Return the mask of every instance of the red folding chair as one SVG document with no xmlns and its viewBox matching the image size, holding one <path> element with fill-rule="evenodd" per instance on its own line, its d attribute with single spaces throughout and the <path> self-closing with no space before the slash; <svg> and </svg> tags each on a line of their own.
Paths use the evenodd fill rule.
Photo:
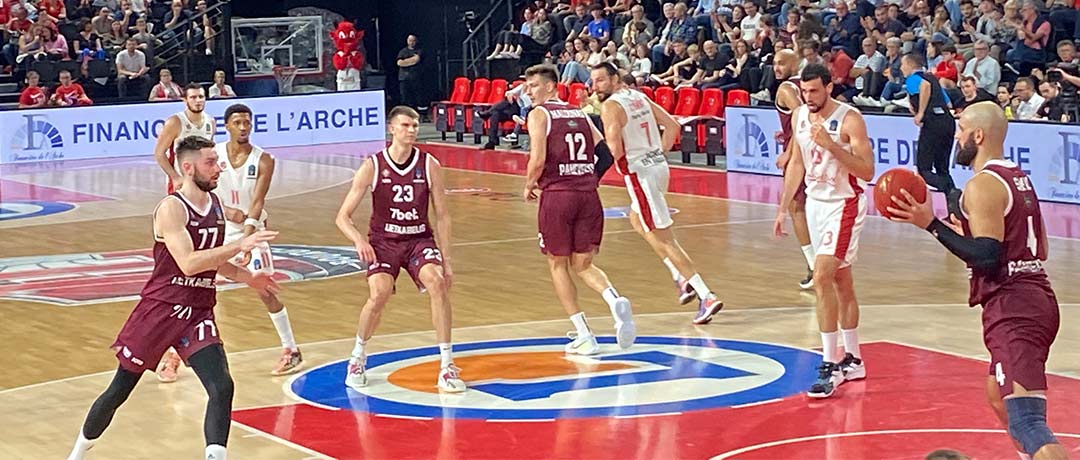
<svg viewBox="0 0 1080 460">
<path fill-rule="evenodd" d="M 459 77 L 454 80 L 453 87 L 450 98 L 446 100 L 433 103 L 434 107 L 434 115 L 436 128 L 441 134 L 444 141 L 446 138 L 446 133 L 449 132 L 454 124 L 453 111 L 453 106 L 457 104 L 465 102 L 469 99 L 470 91 L 470 82 L 468 78 L 464 77 Z"/>
<path fill-rule="evenodd" d="M 669 113 L 673 112 L 676 104 L 674 88 L 663 86 L 657 88 L 654 93 L 654 101 L 662 108 Z"/>
<path fill-rule="evenodd" d="M 651 87 L 645 86 L 641 86 L 640 85 L 639 90 L 647 96 L 650 100 L 654 100 L 655 98 L 654 91 Z"/>
<path fill-rule="evenodd" d="M 727 94 L 726 106 L 749 106 L 750 104 L 749 94 L 746 90 L 740 89 L 732 89 Z"/>
<path fill-rule="evenodd" d="M 579 107 L 584 99 L 588 98 L 588 91 L 586 85 L 583 83 L 572 83 L 569 87 L 569 94 L 566 100 L 567 104 L 574 107 Z"/>
<path fill-rule="evenodd" d="M 559 99 L 563 101 L 567 101 L 569 96 L 569 87 L 565 84 L 561 82 L 557 84 L 557 92 Z"/>
</svg>

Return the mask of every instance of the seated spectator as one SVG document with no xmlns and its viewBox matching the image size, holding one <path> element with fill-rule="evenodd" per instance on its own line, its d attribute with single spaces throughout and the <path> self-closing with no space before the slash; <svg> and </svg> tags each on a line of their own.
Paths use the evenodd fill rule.
<svg viewBox="0 0 1080 460">
<path fill-rule="evenodd" d="M 959 78 L 959 69 L 966 66 L 963 61 L 963 57 L 958 55 L 956 47 L 950 44 L 941 47 L 941 59 L 934 69 L 933 73 L 938 79 L 941 85 L 945 88 L 954 88 Z"/>
<path fill-rule="evenodd" d="M 1002 108 L 1005 113 L 1006 118 L 1010 120 L 1015 119 L 1014 107 L 1016 99 L 1012 94 L 1007 83 L 1001 83 L 996 89 L 995 101 Z"/>
<path fill-rule="evenodd" d="M 131 88 L 137 88 L 140 96 L 149 84 L 150 80 L 148 75 L 149 67 L 147 66 L 145 53 L 137 49 L 138 45 L 137 41 L 133 38 L 126 39 L 126 49 L 117 54 L 115 60 L 117 75 L 118 94 L 121 99 L 127 97 L 132 93 Z"/>
<path fill-rule="evenodd" d="M 67 19 L 67 13 L 64 1 L 60 0 L 39 0 L 37 6 L 39 10 L 39 17 L 43 16 L 47 16 L 51 21 L 56 22 Z"/>
<path fill-rule="evenodd" d="M 746 15 L 743 6 L 739 5 L 735 5 L 731 10 L 730 16 L 723 14 L 714 15 L 714 21 L 712 26 L 716 31 L 718 37 L 718 41 L 723 43 L 727 46 L 742 37 L 742 32 L 739 25 Z"/>
<path fill-rule="evenodd" d="M 78 57 L 82 64 L 82 72 L 83 76 L 88 75 L 88 62 L 92 59 L 105 59 L 106 55 L 100 38 L 93 28 L 91 21 L 87 19 L 82 19 L 80 23 L 80 32 L 72 42 L 71 48 L 78 54 Z"/>
<path fill-rule="evenodd" d="M 126 34 L 130 34 L 134 28 L 137 20 L 140 16 L 134 9 L 131 0 L 121 0 L 119 10 L 114 13 L 113 16 L 114 21 L 120 23 Z"/>
<path fill-rule="evenodd" d="M 830 70 L 833 80 L 833 96 L 838 97 L 846 92 L 853 91 L 855 82 L 853 76 L 854 61 L 844 52 L 842 48 L 835 48 L 822 53 L 821 59 Z"/>
<path fill-rule="evenodd" d="M 865 37 L 862 42 L 863 53 L 857 58 L 849 72 L 850 77 L 855 80 L 852 86 L 846 86 L 842 92 L 836 96 L 839 101 L 850 101 L 857 95 L 862 93 L 869 78 L 870 74 L 883 71 L 886 64 L 886 59 L 881 53 L 877 51 L 876 43 L 872 37 Z"/>
<path fill-rule="evenodd" d="M 648 26 L 643 21 L 631 21 L 624 29 L 624 33 L 622 37 L 622 45 L 619 49 L 625 53 L 632 50 L 636 51 L 638 45 L 647 45 L 653 38 L 652 33 L 648 30 Z"/>
<path fill-rule="evenodd" d="M 148 0 L 130 0 L 131 7 L 134 12 L 139 17 L 144 17 L 148 11 L 147 6 Z"/>
<path fill-rule="evenodd" d="M 796 40 L 798 35 L 799 24 L 801 20 L 801 12 L 797 9 L 791 9 L 787 11 L 786 23 L 778 29 L 777 39 L 778 37 L 778 43 L 783 44 L 784 48 L 790 49 L 794 49 Z"/>
<path fill-rule="evenodd" d="M 47 27 L 42 27 L 44 50 L 49 60 L 56 61 L 69 60 L 69 49 L 67 39 L 61 35 L 54 29 Z"/>
<path fill-rule="evenodd" d="M 202 15 L 198 21 L 201 27 L 193 25 L 193 30 L 196 31 L 196 40 L 205 39 L 205 55 L 212 55 L 214 48 L 214 38 L 215 34 L 210 15 L 205 13 L 207 12 L 207 4 L 206 0 L 198 0 L 196 3 L 195 15 Z"/>
<path fill-rule="evenodd" d="M 619 70 L 627 70 L 630 66 L 629 58 L 623 53 L 619 51 L 614 41 L 608 41 L 603 50 L 604 56 L 604 61 L 613 63 Z"/>
<path fill-rule="evenodd" d="M 9 37 L 9 42 L 4 44 L 0 50 L 0 54 L 3 57 L 2 64 L 8 73 L 16 63 L 16 59 L 19 53 L 19 36 L 29 33 L 33 23 L 29 20 L 27 10 L 20 5 L 16 4 L 11 6 L 10 13 L 11 18 L 7 23 L 5 28 Z"/>
<path fill-rule="evenodd" d="M 961 80 L 960 86 L 963 97 L 960 101 L 955 102 L 954 106 L 956 113 L 960 113 L 965 108 L 973 104 L 980 102 L 995 102 L 995 96 L 977 85 L 977 80 L 971 76 L 963 76 Z"/>
<path fill-rule="evenodd" d="M 113 21 L 110 25 L 110 31 L 102 37 L 103 46 L 108 55 L 115 55 L 125 48 L 128 39 L 128 35 L 125 26 L 119 21 Z"/>
<path fill-rule="evenodd" d="M 212 99 L 223 98 L 235 98 L 237 95 L 230 85 L 226 84 L 226 73 L 222 70 L 216 70 L 214 73 L 214 83 L 210 87 L 208 91 L 208 97 Z"/>
<path fill-rule="evenodd" d="M 155 37 L 156 36 L 148 31 L 148 26 L 146 18 L 139 18 L 135 23 L 136 33 L 130 37 L 135 39 L 138 44 L 137 48 L 144 52 L 148 59 L 153 58 L 153 51 L 155 47 L 159 46 L 163 43 Z"/>
<path fill-rule="evenodd" d="M 743 3 L 743 8 L 745 15 L 739 22 L 739 28 L 742 34 L 741 38 L 748 43 L 753 43 L 762 25 L 762 15 L 759 7 L 755 0 L 748 0 Z"/>
<path fill-rule="evenodd" d="M 609 21 L 604 18 L 604 7 L 594 4 L 590 11 L 592 19 L 588 24 L 586 29 L 587 35 L 599 41 L 602 46 L 611 38 L 611 25 Z"/>
<path fill-rule="evenodd" d="M 1035 92 L 1035 85 L 1033 80 L 1029 77 L 1022 77 L 1016 82 L 1015 89 L 1016 98 L 1013 102 L 1015 119 L 1020 120 L 1035 120 L 1037 116 L 1038 111 L 1046 101 L 1043 97 Z"/>
<path fill-rule="evenodd" d="M 638 85 L 643 84 L 650 76 L 652 72 L 652 64 L 649 58 L 650 51 L 646 44 L 639 44 L 636 49 L 636 55 L 631 64 L 630 75 L 634 78 Z"/>
<path fill-rule="evenodd" d="M 866 37 L 873 37 L 875 45 L 878 43 L 884 43 L 887 38 L 894 36 L 900 37 L 906 29 L 900 21 L 894 19 L 890 19 L 888 15 L 888 8 L 885 6 L 878 6 L 874 11 L 874 18 L 863 17 L 860 21 Z"/>
<path fill-rule="evenodd" d="M 680 41 L 684 44 L 696 43 L 696 25 L 687 15 L 687 6 L 683 3 L 678 3 L 674 6 L 673 15 L 667 33 L 659 43 L 652 48 L 652 60 L 654 71 L 666 68 L 669 63 L 674 62 L 673 55 L 675 42 Z"/>
<path fill-rule="evenodd" d="M 114 21 L 111 15 L 111 10 L 107 7 L 101 7 L 97 15 L 91 21 L 93 32 L 99 36 L 103 36 L 111 30 L 111 25 Z"/>
<path fill-rule="evenodd" d="M 876 99 L 869 96 L 854 96 L 853 101 L 860 105 L 883 107 L 897 99 L 905 97 L 904 87 L 905 79 L 901 68 L 902 64 L 902 57 L 900 50 L 903 41 L 897 37 L 891 37 L 886 40 L 885 67 L 883 71 L 883 75 L 887 80 L 882 90 L 880 98 Z"/>
<path fill-rule="evenodd" d="M 567 62 L 563 70 L 561 78 L 561 82 L 568 84 L 576 82 L 588 82 L 590 77 L 591 67 L 603 62 L 604 55 L 598 41 L 590 37 L 585 37 L 589 51 L 584 61 L 580 60 L 582 54 L 578 53 L 575 59 Z"/>
<path fill-rule="evenodd" d="M 45 56 L 43 33 L 42 30 L 44 27 L 37 24 L 33 24 L 27 33 L 21 34 L 18 39 L 18 54 L 15 61 L 20 68 L 29 68 L 30 63 L 34 61 L 40 56 Z"/>
<path fill-rule="evenodd" d="M 196 27 L 192 22 L 194 15 L 192 11 L 185 8 L 182 0 L 173 0 L 170 9 L 164 16 L 164 30 L 160 35 L 163 40 L 168 41 L 176 40 L 183 45 L 189 45 L 195 42 L 201 41 L 201 36 L 204 30 L 200 27 Z"/>
<path fill-rule="evenodd" d="M 1039 84 L 1040 95 L 1044 98 L 1044 102 L 1037 110 L 1034 119 L 1037 120 L 1055 122 L 1069 122 L 1064 115 L 1064 108 L 1062 100 L 1059 96 L 1060 90 L 1058 84 L 1047 81 L 1044 81 Z"/>
<path fill-rule="evenodd" d="M 94 11 L 91 0 L 80 0 L 74 11 L 69 15 L 69 19 L 73 21 L 80 21 L 83 19 L 91 19 L 94 15 Z"/>
<path fill-rule="evenodd" d="M 1060 40 L 1056 46 L 1057 54 L 1057 63 L 1071 64 L 1075 65 L 1080 64 L 1080 58 L 1077 57 L 1076 46 L 1071 40 Z"/>
<path fill-rule="evenodd" d="M 990 52 L 990 42 L 979 40 L 973 47 L 974 57 L 968 61 L 964 68 L 964 76 L 972 76 L 976 79 L 978 87 L 983 89 L 988 92 L 996 91 L 1000 79 L 1001 71 L 1001 66 L 995 59 L 989 56 Z"/>
<path fill-rule="evenodd" d="M 92 105 L 93 101 L 88 97 L 80 84 L 73 82 L 72 76 L 68 70 L 60 70 L 59 77 L 60 84 L 53 90 L 53 94 L 50 100 L 53 105 L 60 106 L 85 106 Z"/>
<path fill-rule="evenodd" d="M 719 53 L 719 46 L 713 41 L 710 40 L 703 43 L 703 52 L 698 61 L 697 70 L 696 74 L 691 78 L 688 84 L 702 89 L 714 87 L 718 87 L 725 83 L 721 79 L 726 76 L 725 72 L 730 60 L 726 55 Z M 745 42 L 741 47 L 745 49 Z"/>
<path fill-rule="evenodd" d="M 20 95 L 18 108 L 22 109 L 33 108 L 39 108 L 43 107 L 47 104 L 48 100 L 47 94 L 44 88 L 39 87 L 39 75 L 37 71 L 31 70 L 26 73 L 26 86 L 22 91 Z"/>
<path fill-rule="evenodd" d="M 148 100 L 152 102 L 159 101 L 177 101 L 183 99 L 183 91 L 179 85 L 172 81 L 171 71 L 166 68 L 162 68 L 159 73 L 159 82 L 151 89 Z"/>
<path fill-rule="evenodd" d="M 1022 22 L 1009 21 L 1009 25 L 1017 31 L 1017 40 L 1014 47 L 1006 53 L 1006 61 L 1019 71 L 1021 75 L 1027 75 L 1031 69 L 1039 66 L 1045 62 L 1044 49 L 1049 39 L 1051 31 L 1051 26 L 1044 16 L 1039 14 L 1033 0 L 1024 0 L 1020 12 Z"/>
<path fill-rule="evenodd" d="M 582 35 L 587 28 L 589 23 L 592 19 L 589 15 L 586 5 L 582 3 L 578 3 L 573 7 L 574 14 L 564 18 L 563 23 L 567 32 L 566 41 L 570 42 Z"/>
<path fill-rule="evenodd" d="M 678 86 L 688 82 L 697 73 L 698 60 L 701 54 L 697 45 L 693 44 L 685 47 L 685 55 L 680 53 L 675 56 L 682 59 L 676 61 L 668 70 L 658 75 L 652 75 L 653 81 L 662 85 Z"/>
</svg>

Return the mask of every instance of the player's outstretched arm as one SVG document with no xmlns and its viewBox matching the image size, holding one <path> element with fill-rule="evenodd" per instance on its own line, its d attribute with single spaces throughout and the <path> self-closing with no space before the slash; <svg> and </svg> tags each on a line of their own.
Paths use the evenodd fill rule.
<svg viewBox="0 0 1080 460">
<path fill-rule="evenodd" d="M 251 287 L 261 292 L 275 294 L 280 293 L 280 288 L 271 275 L 261 272 L 257 274 L 252 273 L 244 267 L 237 266 L 229 262 L 227 262 L 218 267 L 218 274 L 228 279 L 238 282 L 246 283 Z"/>
<path fill-rule="evenodd" d="M 353 242 L 357 249 L 358 253 L 365 261 L 370 263 L 375 261 L 375 254 L 366 237 L 355 225 L 352 216 L 370 189 L 374 180 L 375 170 L 373 160 L 365 160 L 354 176 L 352 184 L 337 214 L 335 222 L 340 231 Z"/>
<path fill-rule="evenodd" d="M 264 208 L 266 199 L 276 164 L 275 159 L 268 153 L 264 152 L 259 161 L 259 172 L 253 192 L 253 196 L 247 219 L 244 223 L 244 235 L 249 235 L 255 232 Z"/>
<path fill-rule="evenodd" d="M 622 133 L 627 121 L 625 112 L 619 104 L 613 100 L 609 99 L 601 105 L 601 120 L 604 127 L 604 139 L 606 144 L 611 152 L 614 163 L 618 171 L 620 161 L 626 154 L 622 137 Z M 619 171 L 626 175 L 628 171 Z"/>
<path fill-rule="evenodd" d="M 180 121 L 174 116 L 170 116 L 166 120 L 161 130 L 158 135 L 154 150 L 154 157 L 160 167 L 173 182 L 175 185 L 182 181 L 182 178 L 168 158 L 168 154 L 173 142 L 179 134 L 180 130 Z"/>
<path fill-rule="evenodd" d="M 272 240 L 278 232 L 259 232 L 254 235 L 215 248 L 196 250 L 185 226 L 187 222 L 187 210 L 179 200 L 166 198 L 158 208 L 155 214 L 155 230 L 164 241 L 168 250 L 180 269 L 185 275 L 190 276 L 201 272 L 218 268 L 239 252 L 251 250 L 256 244 Z M 224 238 L 223 234 L 219 235 L 215 232 L 207 236 L 211 238 Z"/>
<path fill-rule="evenodd" d="M 450 252 L 451 218 L 446 202 L 446 194 L 445 181 L 440 163 L 433 157 L 429 156 L 430 160 L 428 170 L 430 181 L 430 199 L 437 220 L 434 230 L 434 236 L 443 258 L 444 272 L 449 265 L 451 260 Z"/>
<path fill-rule="evenodd" d="M 850 152 L 842 147 L 825 133 L 824 137 L 829 139 L 827 144 L 817 143 L 823 147 L 827 146 L 828 150 L 855 176 L 865 181 L 873 180 L 875 172 L 875 165 L 871 146 L 868 136 L 864 118 L 859 114 L 852 111 L 846 115 L 842 129 L 842 135 L 847 135 L 850 146 Z M 815 142 L 822 135 L 815 136 Z"/>
<path fill-rule="evenodd" d="M 528 202 L 537 198 L 535 191 L 538 187 L 538 181 L 542 173 L 546 158 L 546 146 L 548 130 L 548 115 L 545 109 L 536 108 L 528 113 L 527 124 L 530 135 L 530 154 L 527 169 L 525 189 L 523 195 Z"/>
<path fill-rule="evenodd" d="M 681 129 L 680 123 L 665 110 L 653 101 L 649 100 L 652 113 L 662 130 L 661 137 L 661 144 L 662 152 L 666 154 L 672 150 L 678 135 Z"/>
</svg>

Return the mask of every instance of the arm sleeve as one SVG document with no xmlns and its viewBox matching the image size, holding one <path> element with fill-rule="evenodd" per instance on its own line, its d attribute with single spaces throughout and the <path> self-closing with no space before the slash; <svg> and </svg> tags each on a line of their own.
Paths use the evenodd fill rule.
<svg viewBox="0 0 1080 460">
<path fill-rule="evenodd" d="M 958 234 L 939 220 L 935 218 L 925 230 L 933 234 L 943 246 L 974 269 L 979 270 L 986 270 L 994 268 L 998 265 L 1001 248 L 1001 242 L 988 237 L 967 238 Z"/>
</svg>

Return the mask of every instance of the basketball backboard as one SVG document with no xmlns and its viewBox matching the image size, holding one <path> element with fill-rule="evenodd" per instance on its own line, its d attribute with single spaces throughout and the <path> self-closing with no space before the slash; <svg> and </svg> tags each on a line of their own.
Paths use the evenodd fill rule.
<svg viewBox="0 0 1080 460">
<path fill-rule="evenodd" d="M 300 16 L 298 17 L 238 19 L 232 19 L 235 74 L 239 76 L 262 75 L 271 75 L 275 66 L 295 67 L 299 75 L 318 74 L 323 72 L 323 41 L 325 33 L 321 16 Z"/>
</svg>

